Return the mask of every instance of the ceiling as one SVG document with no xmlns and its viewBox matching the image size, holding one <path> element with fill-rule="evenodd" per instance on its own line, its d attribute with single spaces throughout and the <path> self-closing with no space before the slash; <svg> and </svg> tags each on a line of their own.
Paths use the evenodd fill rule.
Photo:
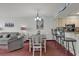
<svg viewBox="0 0 79 59">
<path fill-rule="evenodd" d="M 45 16 L 48 17 L 55 17 L 59 11 L 60 11 L 65 7 L 65 3 L 0 3 L 0 17 L 35 17 L 38 9 L 39 13 L 39 15 L 43 17 Z M 79 15 L 75 14 L 75 13 L 79 12 L 79 3 L 71 3 L 73 4 L 69 3 L 71 4 L 63 11 L 58 14 L 59 17 L 63 17 L 72 16 L 74 15 L 79 16 Z"/>
<path fill-rule="evenodd" d="M 65 5 L 65 3 L 0 3 L 0 17 L 32 17 L 36 16 L 37 10 L 39 10 L 39 15 L 42 16 L 48 16 L 46 17 L 52 16 L 52 17 L 56 16 L 57 13 L 61 10 L 62 10 Z"/>
<path fill-rule="evenodd" d="M 62 18 L 72 16 L 79 16 L 79 14 L 75 14 L 79 12 L 79 3 L 71 3 L 64 11 L 59 14 L 60 19 L 62 16 Z"/>
</svg>

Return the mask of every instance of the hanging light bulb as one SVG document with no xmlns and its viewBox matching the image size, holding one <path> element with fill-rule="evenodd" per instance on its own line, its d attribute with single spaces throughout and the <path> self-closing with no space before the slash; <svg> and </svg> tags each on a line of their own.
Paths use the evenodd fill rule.
<svg viewBox="0 0 79 59">
<path fill-rule="evenodd" d="M 40 19 L 39 15 L 37 10 L 37 15 L 35 19 L 35 22 L 37 20 L 41 21 L 41 17 Z"/>
<path fill-rule="evenodd" d="M 35 22 L 37 19 L 38 18 L 35 18 Z"/>
<path fill-rule="evenodd" d="M 39 17 L 36 18 L 39 19 Z"/>
<path fill-rule="evenodd" d="M 41 18 L 39 18 L 39 21 L 41 21 Z"/>
</svg>

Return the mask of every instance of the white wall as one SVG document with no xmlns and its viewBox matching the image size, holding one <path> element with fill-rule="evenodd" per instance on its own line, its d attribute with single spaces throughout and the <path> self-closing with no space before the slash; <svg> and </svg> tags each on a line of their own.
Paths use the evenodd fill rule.
<svg viewBox="0 0 79 59">
<path fill-rule="evenodd" d="M 4 30 L 0 30 L 0 32 L 19 32 L 17 31 L 22 32 L 20 29 L 21 25 L 26 25 L 27 29 L 25 33 L 28 34 L 29 32 L 29 35 L 34 34 L 37 32 L 36 27 L 36 22 L 34 21 L 34 17 L 29 17 L 21 18 L 15 17 L 11 18 L 7 17 L 0 17 L 0 25 L 3 29 Z M 49 40 L 52 39 L 51 30 L 51 28 L 55 28 L 56 26 L 56 20 L 53 19 L 53 17 L 43 17 L 44 21 L 44 28 L 45 29 L 41 30 L 42 34 L 47 34 L 47 37 Z M 10 22 L 14 23 L 14 27 L 7 27 L 3 26 L 6 25 L 4 24 L 8 22 Z"/>
<path fill-rule="evenodd" d="M 68 16 L 70 17 L 59 18 L 58 21 L 58 26 L 60 27 L 64 27 L 66 23 L 67 24 L 75 24 L 75 27 L 79 27 L 79 16 Z"/>
</svg>

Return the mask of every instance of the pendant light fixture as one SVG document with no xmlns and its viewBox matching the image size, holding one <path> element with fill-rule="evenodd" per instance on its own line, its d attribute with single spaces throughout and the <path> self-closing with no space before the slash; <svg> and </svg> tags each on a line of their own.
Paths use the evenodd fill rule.
<svg viewBox="0 0 79 59">
<path fill-rule="evenodd" d="M 35 18 L 35 22 L 37 20 L 41 21 L 41 17 L 39 17 L 39 14 L 37 9 L 37 14 Z"/>
</svg>

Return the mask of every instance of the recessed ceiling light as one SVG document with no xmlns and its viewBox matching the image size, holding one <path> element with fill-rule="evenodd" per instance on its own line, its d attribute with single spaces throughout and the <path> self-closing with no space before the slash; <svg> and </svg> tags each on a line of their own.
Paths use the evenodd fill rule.
<svg viewBox="0 0 79 59">
<path fill-rule="evenodd" d="M 78 14 L 79 14 L 79 12 L 75 13 Z"/>
</svg>

